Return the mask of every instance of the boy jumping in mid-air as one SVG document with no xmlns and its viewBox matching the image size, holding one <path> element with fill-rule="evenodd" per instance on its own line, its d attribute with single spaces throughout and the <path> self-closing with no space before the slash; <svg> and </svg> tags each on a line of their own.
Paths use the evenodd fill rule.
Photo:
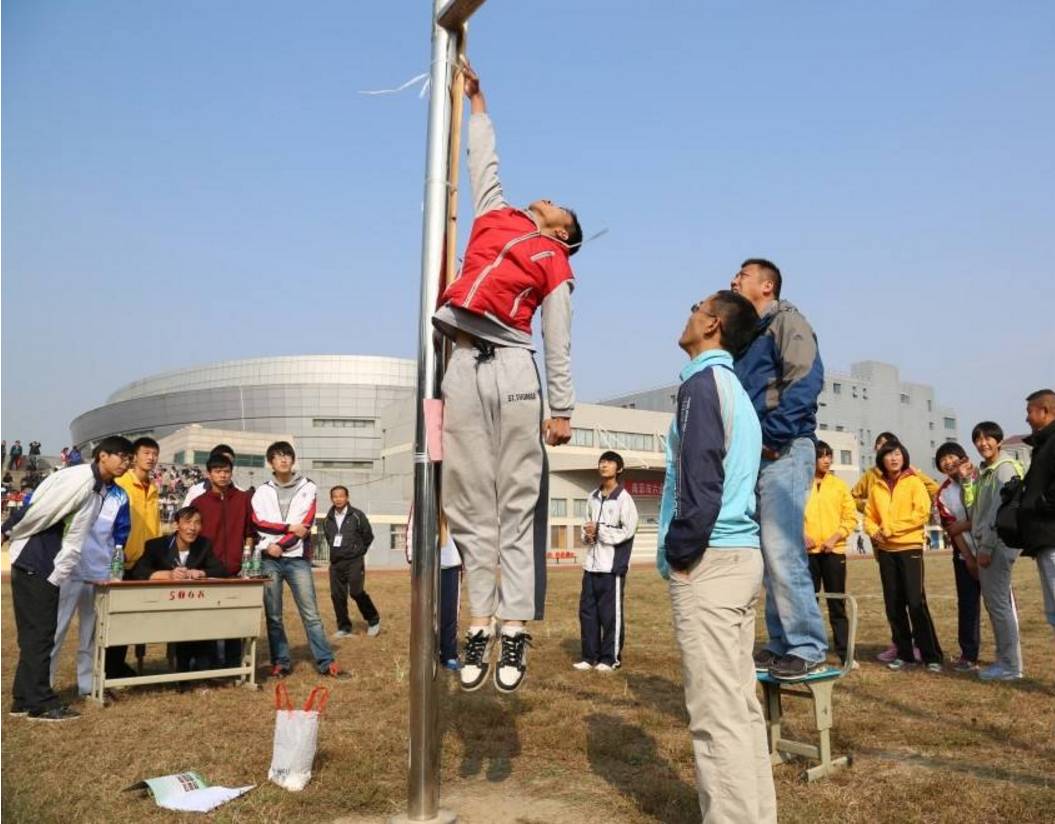
<svg viewBox="0 0 1055 824">
<path fill-rule="evenodd" d="M 568 260 L 582 242 L 582 232 L 574 212 L 540 199 L 524 209 L 512 208 L 504 198 L 498 175 L 494 131 L 476 73 L 465 66 L 465 90 L 471 106 L 468 143 L 469 165 L 476 214 L 460 275 L 443 293 L 432 323 L 455 344 L 443 383 L 444 507 L 454 541 L 462 551 L 471 613 L 460 676 L 463 689 L 477 690 L 490 674 L 496 618 L 502 622 L 500 656 L 492 674 L 496 688 L 507 693 L 519 688 L 526 670 L 527 621 L 543 618 L 548 495 L 546 456 L 540 432 L 551 447 L 570 441 L 574 396 L 570 365 L 570 345 L 572 272 Z M 550 417 L 543 422 L 540 381 L 533 356 L 531 319 L 541 306 Z"/>
</svg>

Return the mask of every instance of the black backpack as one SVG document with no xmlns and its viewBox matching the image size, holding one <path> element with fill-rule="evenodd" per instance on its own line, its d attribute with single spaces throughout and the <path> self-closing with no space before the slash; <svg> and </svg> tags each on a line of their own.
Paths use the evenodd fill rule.
<svg viewBox="0 0 1055 824">
<path fill-rule="evenodd" d="M 1000 491 L 1002 502 L 997 511 L 995 522 L 995 528 L 1000 539 L 1007 547 L 1020 549 L 1023 547 L 1024 541 L 1020 533 L 1018 517 L 1025 487 L 1022 478 L 1016 476 L 1003 485 Z"/>
</svg>

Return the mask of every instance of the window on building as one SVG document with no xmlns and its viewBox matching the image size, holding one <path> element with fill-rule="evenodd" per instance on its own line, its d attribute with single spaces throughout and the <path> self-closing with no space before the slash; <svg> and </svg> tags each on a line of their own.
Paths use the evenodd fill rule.
<svg viewBox="0 0 1055 824">
<path fill-rule="evenodd" d="M 840 463 L 844 465 L 852 465 L 852 450 L 840 450 Z"/>
<path fill-rule="evenodd" d="M 631 402 L 631 403 L 624 404 L 623 403 L 622 408 L 632 409 L 636 409 L 636 403 Z"/>
<path fill-rule="evenodd" d="M 928 428 L 933 431 L 935 429 L 935 425 L 933 421 L 928 422 Z"/>
<path fill-rule="evenodd" d="M 956 419 L 949 417 L 945 417 L 943 420 L 944 429 L 949 430 L 956 430 Z"/>
<path fill-rule="evenodd" d="M 567 526 L 551 526 L 551 530 L 550 543 L 551 549 L 567 549 Z"/>
<path fill-rule="evenodd" d="M 312 468 L 327 469 L 371 470 L 374 462 L 366 460 L 346 460 L 324 459 L 316 459 L 312 461 Z"/>
<path fill-rule="evenodd" d="M 947 442 L 952 443 L 956 442 L 956 438 L 951 436 L 947 436 L 945 440 Z"/>
<path fill-rule="evenodd" d="M 829 429 L 828 424 L 824 423 L 820 423 L 822 424 L 819 424 L 819 429 L 822 431 L 826 431 Z"/>
<path fill-rule="evenodd" d="M 654 435 L 641 433 L 619 431 L 599 430 L 599 447 L 606 449 L 619 449 L 641 451 L 655 451 L 655 440 Z"/>
<path fill-rule="evenodd" d="M 583 539 L 582 530 L 577 526 L 571 527 L 573 549 L 585 549 L 589 547 Z"/>
<path fill-rule="evenodd" d="M 932 400 L 928 399 L 927 402 L 927 408 L 928 412 L 934 411 L 933 410 L 933 405 Z"/>
<path fill-rule="evenodd" d="M 935 442 L 936 441 L 932 440 L 930 442 L 930 447 L 933 449 L 935 446 Z"/>
<path fill-rule="evenodd" d="M 910 396 L 904 393 L 900 393 L 900 402 L 906 405 L 910 404 Z"/>
<path fill-rule="evenodd" d="M 836 433 L 837 432 L 843 432 L 845 431 L 845 427 L 841 425 L 837 425 L 835 428 Z"/>
<path fill-rule="evenodd" d="M 842 390 L 842 385 L 839 383 L 832 383 L 832 390 L 833 394 L 841 394 Z"/>
<path fill-rule="evenodd" d="M 235 467 L 264 467 L 266 464 L 266 456 L 261 454 L 237 454 L 235 460 Z"/>
<path fill-rule="evenodd" d="M 407 547 L 406 544 L 406 529 L 398 526 L 390 527 L 389 536 L 389 546 L 391 550 L 405 551 Z"/>
<path fill-rule="evenodd" d="M 371 419 L 347 417 L 333 417 L 331 418 L 313 418 L 313 427 L 320 428 L 342 428 L 365 429 L 372 429 L 375 422 Z"/>
<path fill-rule="evenodd" d="M 856 385 L 852 386 L 852 397 L 856 399 L 858 396 L 858 388 Z"/>
<path fill-rule="evenodd" d="M 573 514 L 576 519 L 586 519 L 588 516 L 588 500 L 577 498 L 573 500 Z"/>
<path fill-rule="evenodd" d="M 585 428 L 573 427 L 572 432 L 571 444 L 577 446 L 594 447 L 594 430 Z"/>
<path fill-rule="evenodd" d="M 672 405 L 676 405 L 677 401 L 677 396 L 676 394 L 672 394 L 671 393 L 670 398 Z"/>
<path fill-rule="evenodd" d="M 553 517 L 567 517 L 567 500 L 560 498 L 551 498 L 549 514 Z"/>
<path fill-rule="evenodd" d="M 862 398 L 864 399 L 868 399 L 867 388 L 868 387 L 862 387 Z"/>
<path fill-rule="evenodd" d="M 173 462 L 178 465 L 183 465 L 186 461 L 186 454 L 185 450 L 180 450 L 175 453 L 173 457 Z"/>
</svg>

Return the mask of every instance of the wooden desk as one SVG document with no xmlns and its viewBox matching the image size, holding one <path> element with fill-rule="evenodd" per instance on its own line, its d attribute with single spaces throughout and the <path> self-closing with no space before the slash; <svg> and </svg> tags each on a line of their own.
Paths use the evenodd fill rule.
<svg viewBox="0 0 1055 824">
<path fill-rule="evenodd" d="M 263 613 L 263 588 L 267 578 L 246 579 L 236 578 L 224 579 L 207 578 L 190 581 L 147 580 L 95 582 L 96 629 L 94 650 L 92 698 L 103 704 L 105 688 L 230 676 L 239 676 L 241 682 L 255 686 L 256 645 Z M 169 643 L 225 639 L 234 637 L 243 639 L 242 661 L 239 667 L 107 679 L 105 673 L 105 652 L 107 647 L 143 643 Z"/>
</svg>

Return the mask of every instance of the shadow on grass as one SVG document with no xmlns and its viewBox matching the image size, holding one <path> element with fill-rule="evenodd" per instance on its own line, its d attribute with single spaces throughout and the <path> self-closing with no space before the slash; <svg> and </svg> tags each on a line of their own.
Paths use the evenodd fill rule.
<svg viewBox="0 0 1055 824">
<path fill-rule="evenodd" d="M 903 716 L 913 717 L 930 722 L 940 722 L 944 720 L 936 713 L 892 699 L 883 697 L 871 690 L 855 684 L 847 684 L 841 689 L 853 696 L 873 701 L 886 706 Z M 1035 741 L 1025 741 L 1012 737 L 1006 728 L 985 724 L 974 723 L 970 728 L 971 732 L 976 732 L 997 742 L 1017 749 L 1055 756 L 1055 751 L 1049 746 L 1041 746 Z"/>
<path fill-rule="evenodd" d="M 562 640 L 560 644 L 561 649 L 567 657 L 570 663 L 573 663 L 582 660 L 582 654 L 581 641 L 578 637 L 574 638 L 569 637 Z"/>
<path fill-rule="evenodd" d="M 688 717 L 684 702 L 684 691 L 682 685 L 660 676 L 628 673 L 626 677 L 628 685 L 639 701 L 650 706 L 659 711 L 669 715 L 681 723 L 688 725 Z"/>
<path fill-rule="evenodd" d="M 695 788 L 684 783 L 670 764 L 658 753 L 655 739 L 638 726 L 629 724 L 619 717 L 605 714 L 591 714 L 586 717 L 587 729 L 587 755 L 592 772 L 607 782 L 619 793 L 632 799 L 641 812 L 663 822 L 670 823 L 698 821 L 700 813 Z"/>
<path fill-rule="evenodd" d="M 447 695 L 443 717 L 444 735 L 452 734 L 461 739 L 462 760 L 459 769 L 459 777 L 468 778 L 482 775 L 488 782 L 503 782 L 512 774 L 513 760 L 522 752 L 516 720 L 522 713 L 521 702 L 515 697 L 500 697 L 484 692 L 465 693 L 455 687 Z"/>
<path fill-rule="evenodd" d="M 1049 776 L 1017 772 L 993 766 L 988 764 L 976 766 L 955 759 L 902 753 L 867 747 L 857 747 L 855 754 L 911 766 L 916 766 L 959 773 L 982 779 L 1007 782 L 1018 785 L 1045 788 L 1052 788 L 1055 781 Z"/>
</svg>

